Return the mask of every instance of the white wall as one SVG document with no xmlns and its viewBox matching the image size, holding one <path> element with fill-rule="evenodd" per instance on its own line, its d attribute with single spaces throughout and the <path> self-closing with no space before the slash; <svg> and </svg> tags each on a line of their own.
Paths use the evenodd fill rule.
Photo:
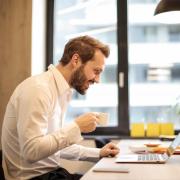
<svg viewBox="0 0 180 180">
<path fill-rule="evenodd" d="M 31 58 L 32 56 L 31 67 L 31 74 L 33 75 L 38 74 L 44 71 L 45 71 L 46 53 L 46 0 L 32 0 L 32 50 L 31 54 L 32 52 Z"/>
</svg>

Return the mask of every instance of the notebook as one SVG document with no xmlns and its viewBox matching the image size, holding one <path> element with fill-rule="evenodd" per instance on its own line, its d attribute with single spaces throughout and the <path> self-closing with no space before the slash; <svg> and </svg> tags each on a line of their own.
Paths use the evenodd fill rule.
<svg viewBox="0 0 180 180">
<path fill-rule="evenodd" d="M 120 165 L 108 160 L 108 158 L 103 158 L 102 160 L 95 164 L 95 165 L 92 169 L 93 172 L 104 172 L 119 173 L 127 173 L 129 172 L 129 168 L 124 165 Z"/>
<path fill-rule="evenodd" d="M 144 154 L 128 154 L 118 155 L 118 156 L 115 161 L 118 163 L 166 163 L 167 161 L 170 157 L 173 154 L 180 143 L 180 133 L 179 133 L 167 149 L 167 151 L 163 154 L 150 153 Z"/>
</svg>

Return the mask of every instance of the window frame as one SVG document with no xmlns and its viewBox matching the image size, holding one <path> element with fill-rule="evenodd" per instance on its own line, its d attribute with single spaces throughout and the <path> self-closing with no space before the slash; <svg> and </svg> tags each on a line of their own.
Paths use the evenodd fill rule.
<svg viewBox="0 0 180 180">
<path fill-rule="evenodd" d="M 118 120 L 118 125 L 115 127 L 97 127 L 95 131 L 91 133 L 88 134 L 88 136 L 95 135 L 110 135 L 125 136 L 129 135 L 129 111 L 128 90 L 128 42 L 127 19 L 127 1 L 121 1 L 117 0 L 117 32 L 117 38 L 118 56 L 117 73 L 118 95 L 118 114 L 117 112 Z M 51 64 L 53 63 L 53 35 L 54 27 L 53 29 L 54 19 L 54 0 L 48 0 L 47 3 L 47 19 L 46 46 L 46 68 Z M 120 88 L 119 83 L 119 74 L 120 72 L 124 74 L 124 87 Z"/>
</svg>

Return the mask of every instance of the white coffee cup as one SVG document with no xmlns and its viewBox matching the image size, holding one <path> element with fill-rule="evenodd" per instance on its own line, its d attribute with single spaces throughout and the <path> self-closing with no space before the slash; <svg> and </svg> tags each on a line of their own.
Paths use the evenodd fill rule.
<svg viewBox="0 0 180 180">
<path fill-rule="evenodd" d="M 109 113 L 99 112 L 95 112 L 97 119 L 97 123 L 102 126 L 106 126 L 108 123 L 109 117 Z"/>
</svg>

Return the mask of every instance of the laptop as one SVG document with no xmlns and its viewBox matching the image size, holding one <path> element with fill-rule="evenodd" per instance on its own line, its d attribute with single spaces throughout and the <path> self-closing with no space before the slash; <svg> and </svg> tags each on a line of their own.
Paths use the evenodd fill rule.
<svg viewBox="0 0 180 180">
<path fill-rule="evenodd" d="M 170 157 L 175 151 L 178 146 L 179 146 L 180 142 L 180 133 L 179 133 L 167 149 L 167 151 L 163 154 L 150 153 L 144 154 L 125 154 L 121 155 L 121 154 L 116 158 L 115 162 L 120 163 L 166 163 L 167 161 Z"/>
</svg>

